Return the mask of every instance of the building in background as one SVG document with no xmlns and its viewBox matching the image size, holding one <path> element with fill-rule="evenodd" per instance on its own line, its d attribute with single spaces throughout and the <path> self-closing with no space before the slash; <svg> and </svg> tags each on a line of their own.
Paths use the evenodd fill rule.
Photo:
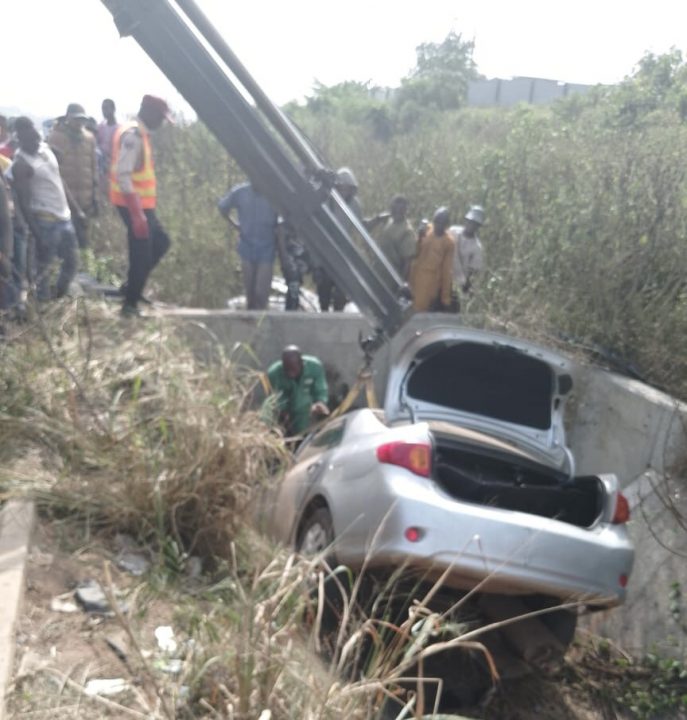
<svg viewBox="0 0 687 720">
<path fill-rule="evenodd" d="M 547 104 L 561 98 L 567 97 L 573 94 L 585 94 L 595 86 L 571 83 L 565 83 L 547 79 L 527 77 L 516 77 L 509 79 L 488 79 L 469 81 L 467 105 L 473 107 L 511 107 L 522 102 L 532 104 Z"/>
</svg>

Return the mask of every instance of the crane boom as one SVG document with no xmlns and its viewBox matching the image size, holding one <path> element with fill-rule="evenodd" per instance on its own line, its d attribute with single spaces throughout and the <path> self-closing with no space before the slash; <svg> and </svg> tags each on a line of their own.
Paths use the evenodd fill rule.
<svg viewBox="0 0 687 720">
<path fill-rule="evenodd" d="M 110 12 L 121 35 L 133 37 L 185 98 L 200 118 L 240 166 L 254 185 L 294 227 L 317 264 L 323 267 L 370 321 L 381 341 L 395 334 L 410 314 L 407 290 L 402 280 L 334 187 L 335 172 L 324 164 L 317 153 L 288 118 L 264 93 L 194 0 L 101 0 Z"/>
</svg>

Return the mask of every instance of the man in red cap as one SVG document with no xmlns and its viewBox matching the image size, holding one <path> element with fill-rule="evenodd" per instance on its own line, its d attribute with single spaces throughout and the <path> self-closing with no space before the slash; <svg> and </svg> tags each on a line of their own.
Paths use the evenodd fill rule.
<svg viewBox="0 0 687 720">
<path fill-rule="evenodd" d="M 117 208 L 127 228 L 129 261 L 127 281 L 123 287 L 124 300 L 121 313 L 124 317 L 138 316 L 138 308 L 148 276 L 170 247 L 170 240 L 156 216 L 156 181 L 149 133 L 161 127 L 165 120 L 172 120 L 169 107 L 163 99 L 150 95 L 144 95 L 136 121 L 118 127 L 113 138 L 110 183 L 110 200 Z"/>
</svg>

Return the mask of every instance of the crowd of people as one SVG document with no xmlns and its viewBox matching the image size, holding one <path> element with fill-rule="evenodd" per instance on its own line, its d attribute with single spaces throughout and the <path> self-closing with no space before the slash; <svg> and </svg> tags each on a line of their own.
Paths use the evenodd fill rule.
<svg viewBox="0 0 687 720">
<path fill-rule="evenodd" d="M 112 204 L 119 214 L 127 234 L 128 268 L 126 280 L 120 289 L 123 317 L 137 316 L 148 276 L 170 248 L 170 239 L 156 215 L 157 188 L 150 135 L 172 116 L 165 100 L 145 94 L 136 117 L 127 123 L 117 122 L 115 102 L 109 98 L 102 101 L 102 121 L 98 123 L 77 103 L 69 103 L 63 116 L 44 126 L 43 136 L 28 116 L 8 119 L 0 115 L 0 311 L 22 312 L 29 285 L 40 303 L 66 294 L 78 268 L 79 250 L 90 246 L 91 222 L 99 213 L 103 199 Z M 409 201 L 402 195 L 393 196 L 388 211 L 364 219 L 354 172 L 345 166 L 337 172 L 334 186 L 349 210 L 370 233 L 401 281 L 409 285 L 416 311 L 459 311 L 461 297 L 473 292 L 475 278 L 483 266 L 483 249 L 478 233 L 484 221 L 484 209 L 475 205 L 467 211 L 462 225 L 452 225 L 448 208 L 438 208 L 431 219 L 414 229 L 408 219 Z M 311 262 L 307 249 L 291 224 L 272 207 L 259 188 L 247 182 L 235 186 L 217 202 L 219 211 L 237 233 L 247 310 L 263 310 L 269 306 L 275 260 L 279 259 L 288 290 L 284 304 L 286 310 L 299 310 L 301 288 L 309 273 L 316 288 L 321 311 L 342 311 L 349 300 L 327 269 Z M 340 204 L 331 202 L 331 210 L 336 220 L 344 212 Z M 59 272 L 52 271 L 58 261 Z"/>
<path fill-rule="evenodd" d="M 442 207 L 438 208 L 431 221 L 423 220 L 416 231 L 408 218 L 409 201 L 404 195 L 396 195 L 391 199 L 389 210 L 365 219 L 358 195 L 358 183 L 351 169 L 344 167 L 338 170 L 334 186 L 349 209 L 368 231 L 402 282 L 409 284 L 415 311 L 458 312 L 461 297 L 468 297 L 473 293 L 475 279 L 483 268 L 484 252 L 478 232 L 484 221 L 484 209 L 478 205 L 469 207 L 461 225 L 451 224 L 449 209 Z M 300 309 L 299 294 L 307 274 L 311 274 L 317 293 L 321 312 L 344 310 L 348 299 L 325 268 L 311 262 L 305 245 L 299 240 L 293 227 L 279 215 L 257 188 L 249 183 L 240 183 L 218 201 L 219 212 L 239 234 L 238 250 L 241 260 L 247 310 L 263 310 L 268 308 L 275 258 L 279 259 L 283 276 L 288 288 L 285 303 L 285 310 Z M 332 212 L 338 220 L 343 221 L 341 206 L 332 203 Z"/>
<path fill-rule="evenodd" d="M 121 289 L 123 317 L 137 315 L 147 278 L 168 249 L 170 241 L 156 215 L 157 190 L 150 135 L 172 116 L 164 99 L 145 94 L 136 118 L 124 124 L 117 123 L 115 102 L 106 98 L 102 104 L 103 119 L 99 124 L 87 116 L 81 104 L 70 102 L 64 114 L 48 125 L 45 139 L 30 117 L 24 116 L 8 119 L 0 115 L 0 311 L 5 315 L 12 312 L 22 316 L 29 286 L 34 287 L 37 301 L 42 302 L 67 294 L 78 268 L 79 250 L 90 246 L 90 222 L 98 215 L 103 197 L 116 208 L 126 229 L 128 240 L 128 276 Z M 59 261 L 59 270 L 53 283 L 53 265 Z"/>
</svg>

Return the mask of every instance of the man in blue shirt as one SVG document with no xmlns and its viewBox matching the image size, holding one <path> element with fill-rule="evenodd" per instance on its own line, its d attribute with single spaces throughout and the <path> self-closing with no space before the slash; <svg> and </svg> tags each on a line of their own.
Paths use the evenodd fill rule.
<svg viewBox="0 0 687 720">
<path fill-rule="evenodd" d="M 249 183 L 234 186 L 218 203 L 218 208 L 223 217 L 239 232 L 238 252 L 241 260 L 247 306 L 247 310 L 265 310 L 268 304 L 276 249 L 276 231 L 278 215 L 265 198 Z"/>
</svg>

